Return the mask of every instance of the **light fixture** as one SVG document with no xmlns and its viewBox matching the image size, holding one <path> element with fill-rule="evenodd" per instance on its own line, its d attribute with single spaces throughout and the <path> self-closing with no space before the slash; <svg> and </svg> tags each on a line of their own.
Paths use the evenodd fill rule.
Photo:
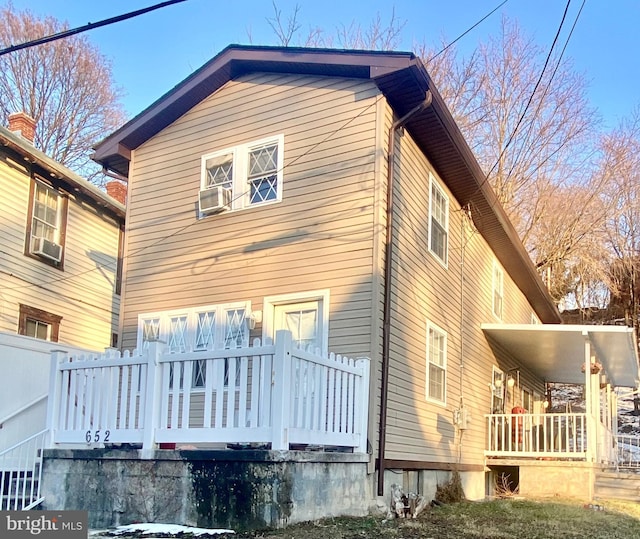
<svg viewBox="0 0 640 539">
<path fill-rule="evenodd" d="M 509 388 L 513 388 L 515 384 L 515 380 L 514 378 L 510 376 L 507 381 L 507 384 Z"/>
<path fill-rule="evenodd" d="M 251 330 L 255 329 L 256 325 L 257 324 L 261 324 L 262 322 L 262 311 L 252 311 L 250 315 L 249 316 L 249 327 Z"/>
</svg>

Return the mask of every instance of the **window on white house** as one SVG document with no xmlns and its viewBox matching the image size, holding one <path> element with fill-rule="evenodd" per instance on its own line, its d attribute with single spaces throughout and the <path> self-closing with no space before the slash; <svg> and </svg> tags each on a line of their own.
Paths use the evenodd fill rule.
<svg viewBox="0 0 640 539">
<path fill-rule="evenodd" d="M 493 365 L 492 370 L 492 394 L 491 413 L 504 413 L 504 405 L 505 381 L 504 372 Z"/>
<path fill-rule="evenodd" d="M 282 200 L 284 135 L 273 137 L 236 146 L 202 156 L 201 199 L 206 190 L 220 189 L 224 205 L 228 209 L 238 210 Z M 205 213 L 201 203 L 201 213 Z"/>
<path fill-rule="evenodd" d="M 503 270 L 496 261 L 494 261 L 493 270 L 493 314 L 501 321 L 503 317 L 504 289 L 504 277 Z"/>
<path fill-rule="evenodd" d="M 430 174 L 429 224 L 429 250 L 445 265 L 447 265 L 448 253 L 448 231 L 449 203 L 447 195 L 434 178 Z"/>
<path fill-rule="evenodd" d="M 177 311 L 168 311 L 139 315 L 138 330 L 138 348 L 147 348 L 150 341 L 159 340 L 166 343 L 171 352 L 199 351 L 210 349 L 232 349 L 249 346 L 248 314 L 250 313 L 250 302 L 198 307 Z M 192 387 L 204 387 L 206 382 L 206 360 L 202 359 L 195 362 L 193 369 Z M 225 360 L 224 378 L 227 386 L 229 375 L 229 360 Z M 236 362 L 236 385 L 239 385 L 239 362 Z"/>
<path fill-rule="evenodd" d="M 533 397 L 532 393 L 528 390 L 523 388 L 522 391 L 522 407 L 527 410 L 528 413 L 533 413 L 533 403 L 534 405 Z"/>
<path fill-rule="evenodd" d="M 56 190 L 40 181 L 33 180 L 30 201 L 31 207 L 29 215 L 26 252 L 51 265 L 61 268 L 63 251 L 66 208 L 66 198 L 60 195 Z"/>
<path fill-rule="evenodd" d="M 426 392 L 426 398 L 441 403 L 445 403 L 446 399 L 447 345 L 447 333 L 430 322 L 427 322 L 427 345 Z"/>
<path fill-rule="evenodd" d="M 62 317 L 43 310 L 22 304 L 19 304 L 18 334 L 56 342 L 58 341 L 59 329 Z"/>
</svg>

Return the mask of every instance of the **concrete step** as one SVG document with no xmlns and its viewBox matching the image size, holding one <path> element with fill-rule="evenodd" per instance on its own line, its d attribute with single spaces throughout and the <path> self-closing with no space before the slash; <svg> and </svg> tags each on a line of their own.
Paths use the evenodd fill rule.
<svg viewBox="0 0 640 539">
<path fill-rule="evenodd" d="M 594 496 L 601 499 L 620 499 L 630 501 L 640 502 L 640 474 L 629 472 L 623 472 L 609 471 L 607 472 L 597 472 L 595 477 Z"/>
</svg>

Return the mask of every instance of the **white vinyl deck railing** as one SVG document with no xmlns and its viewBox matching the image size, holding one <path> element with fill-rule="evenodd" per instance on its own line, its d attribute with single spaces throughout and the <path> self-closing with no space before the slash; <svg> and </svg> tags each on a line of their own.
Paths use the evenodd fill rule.
<svg viewBox="0 0 640 539">
<path fill-rule="evenodd" d="M 163 343 L 153 343 L 141 354 L 110 352 L 102 355 L 74 356 L 59 352 L 53 353 L 48 418 L 54 446 L 69 444 L 93 447 L 121 443 L 142 444 L 144 454 L 150 457 L 157 444 L 234 444 L 269 444 L 272 449 L 289 449 L 291 444 L 351 447 L 355 452 L 366 452 L 366 434 L 368 418 L 369 358 L 350 359 L 337 355 L 323 357 L 293 348 L 289 331 L 278 331 L 274 345 L 261 345 L 259 339 L 246 348 L 177 353 L 165 352 Z"/>
<path fill-rule="evenodd" d="M 488 437 L 485 455 L 489 457 L 533 458 L 568 458 L 586 460 L 588 455 L 587 424 L 587 415 L 583 413 L 549 413 L 535 414 L 524 413 L 520 414 L 487 414 L 487 429 Z"/>
</svg>

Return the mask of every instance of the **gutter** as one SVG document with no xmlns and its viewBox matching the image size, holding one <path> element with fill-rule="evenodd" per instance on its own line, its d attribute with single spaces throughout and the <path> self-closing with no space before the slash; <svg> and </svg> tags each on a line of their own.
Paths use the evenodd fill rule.
<svg viewBox="0 0 640 539">
<path fill-rule="evenodd" d="M 377 495 L 382 496 L 384 492 L 384 456 L 386 445 L 386 435 L 390 350 L 392 270 L 394 210 L 393 197 L 394 193 L 395 145 L 397 132 L 413 115 L 421 112 L 432 104 L 432 92 L 427 89 L 424 101 L 418 105 L 392 124 L 389 130 L 388 141 L 387 205 L 386 226 L 385 267 L 385 286 L 383 304 L 383 337 L 381 389 L 379 433 Z"/>
</svg>

